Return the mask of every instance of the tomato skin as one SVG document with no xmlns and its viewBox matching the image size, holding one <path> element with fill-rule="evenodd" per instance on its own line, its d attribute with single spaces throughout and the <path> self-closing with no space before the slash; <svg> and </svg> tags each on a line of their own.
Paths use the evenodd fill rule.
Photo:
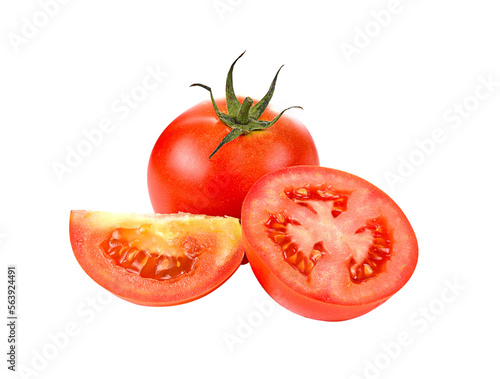
<svg viewBox="0 0 500 379">
<path fill-rule="evenodd" d="M 98 284 L 120 298 L 139 305 L 152 306 L 167 306 L 183 304 L 205 296 L 223 284 L 240 266 L 244 253 L 241 241 L 241 230 L 238 220 L 232 219 L 207 220 L 207 216 L 182 214 L 170 215 L 130 215 L 91 211 L 71 211 L 69 233 L 74 254 L 82 269 Z M 200 256 L 193 270 L 183 276 L 163 281 L 147 278 L 129 272 L 115 263 L 110 257 L 106 256 L 100 247 L 101 243 L 119 227 L 136 228 L 144 224 L 161 224 L 166 219 L 163 230 L 165 234 L 174 232 L 188 235 L 193 230 L 205 232 L 217 238 L 218 246 L 226 246 L 225 250 Z"/>
<path fill-rule="evenodd" d="M 297 166 L 278 170 L 264 176 L 254 185 L 245 198 L 242 211 L 242 224 L 243 240 L 247 258 L 256 277 L 268 294 L 284 307 L 302 316 L 314 319 L 328 321 L 339 321 L 351 319 L 367 313 L 382 304 L 403 287 L 410 278 L 416 266 L 418 257 L 418 247 L 416 237 L 405 215 L 393 200 L 382 191 L 370 183 L 354 175 L 329 168 L 310 166 Z M 353 251 L 350 246 L 345 249 L 330 249 L 328 254 L 321 258 L 308 277 L 287 262 L 277 244 L 266 233 L 270 213 L 283 212 L 303 225 L 307 224 L 305 215 L 312 220 L 316 215 L 304 207 L 292 202 L 286 194 L 290 188 L 304 188 L 308 185 L 314 186 L 329 184 L 333 188 L 350 193 L 346 212 L 331 222 L 340 230 L 360 230 L 364 223 L 359 220 L 371 220 L 379 214 L 387 218 L 387 222 L 391 229 L 390 235 L 393 240 L 392 255 L 383 271 L 358 285 L 349 276 L 349 262 L 347 253 Z M 320 222 L 308 224 L 313 225 L 313 233 L 308 229 L 305 235 L 310 236 L 317 232 L 328 241 L 329 228 Z M 341 235 L 337 247 L 357 234 L 353 232 L 348 235 Z"/>
<path fill-rule="evenodd" d="M 390 296 L 384 298 L 378 301 L 371 303 L 353 306 L 327 303 L 305 296 L 295 291 L 285 284 L 267 267 L 251 245 L 246 240 L 244 243 L 246 255 L 250 263 L 252 270 L 259 282 L 269 295 L 285 308 L 301 316 L 317 320 L 330 321 L 345 321 L 362 315 L 374 309 L 387 300 Z"/>
<path fill-rule="evenodd" d="M 248 190 L 261 176 L 280 168 L 297 165 L 319 165 L 319 159 L 315 144 L 309 132 L 301 122 L 284 114 L 276 123 L 266 130 L 253 132 L 239 137 L 223 146 L 209 159 L 210 155 L 231 129 L 219 120 L 210 101 L 205 101 L 189 109 L 174 120 L 163 132 L 155 144 L 150 157 L 148 169 L 148 188 L 153 209 L 158 213 L 169 213 L 184 212 L 217 216 L 230 216 L 238 218 L 241 216 L 241 205 Z M 278 113 L 268 108 L 259 119 L 268 121 L 273 119 Z M 215 101 L 222 112 L 226 112 L 225 99 Z"/>
</svg>

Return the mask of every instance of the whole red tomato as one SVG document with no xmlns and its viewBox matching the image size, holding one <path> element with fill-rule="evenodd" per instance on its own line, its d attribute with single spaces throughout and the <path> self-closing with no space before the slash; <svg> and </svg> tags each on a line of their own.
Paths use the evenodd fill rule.
<svg viewBox="0 0 500 379">
<path fill-rule="evenodd" d="M 240 218 L 242 203 L 251 186 L 262 176 L 277 169 L 298 165 L 319 165 L 319 160 L 317 150 L 311 135 L 303 124 L 297 120 L 266 108 L 273 94 L 279 70 L 276 75 L 268 92 L 261 101 L 252 106 L 252 99 L 235 96 L 232 83 L 232 74 L 233 68 L 240 55 L 230 68 L 226 84 L 226 99 L 214 100 L 210 87 L 198 84 L 194 84 L 210 91 L 211 101 L 202 102 L 186 111 L 174 120 L 163 132 L 157 141 L 151 153 L 148 169 L 148 186 L 151 203 L 156 213 L 170 213 L 183 212 L 221 216 L 230 216 Z"/>
</svg>

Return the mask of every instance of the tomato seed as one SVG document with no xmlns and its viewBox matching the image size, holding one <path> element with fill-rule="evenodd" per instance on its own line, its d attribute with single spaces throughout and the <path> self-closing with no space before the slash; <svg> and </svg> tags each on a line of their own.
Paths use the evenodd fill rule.
<svg viewBox="0 0 500 379">
<path fill-rule="evenodd" d="M 307 197 L 309 195 L 309 191 L 305 188 L 298 188 L 293 191 L 294 195 L 300 197 Z"/>
<path fill-rule="evenodd" d="M 367 257 L 363 262 L 357 263 L 352 257 L 350 263 L 350 272 L 351 280 L 356 283 L 360 283 L 383 272 L 385 268 L 385 263 L 391 258 L 392 244 L 392 239 L 390 233 L 385 224 L 385 221 L 381 219 L 375 219 L 368 222 L 362 227 L 357 230 L 356 233 L 362 233 L 368 230 L 372 232 L 373 238 L 372 246 L 369 248 Z"/>
<path fill-rule="evenodd" d="M 282 250 L 284 259 L 294 268 L 308 277 L 321 257 L 326 254 L 326 250 L 321 242 L 316 243 L 308 254 L 300 250 L 287 233 L 288 224 L 301 225 L 298 221 L 291 218 L 283 212 L 271 213 L 268 220 L 264 225 L 267 229 L 267 234 Z M 370 231 L 373 237 L 372 245 L 368 251 L 368 255 L 363 262 L 357 262 L 351 257 L 349 269 L 351 280 L 356 283 L 360 283 L 382 272 L 385 268 L 385 264 L 390 258 L 392 247 L 392 239 L 388 230 L 382 220 L 374 219 L 368 221 L 364 226 L 356 230 L 356 234 Z M 334 219 L 347 210 L 347 205 L 350 194 L 340 192 L 328 187 L 309 186 L 285 190 L 285 195 L 297 204 L 307 208 L 317 215 L 316 209 L 308 202 L 313 201 L 332 201 L 332 206 L 331 214 Z"/>
<path fill-rule="evenodd" d="M 196 261 L 196 257 L 205 251 L 210 247 L 205 244 L 200 243 L 198 239 L 192 236 L 185 237 L 181 244 L 180 250 L 170 245 L 158 235 L 152 232 L 149 225 L 142 225 L 135 229 L 117 228 L 110 237 L 101 243 L 101 250 L 119 266 L 130 272 L 146 278 L 161 280 L 171 279 L 187 273 L 191 271 Z M 150 251 L 157 249 L 161 247 L 162 251 Z"/>
</svg>

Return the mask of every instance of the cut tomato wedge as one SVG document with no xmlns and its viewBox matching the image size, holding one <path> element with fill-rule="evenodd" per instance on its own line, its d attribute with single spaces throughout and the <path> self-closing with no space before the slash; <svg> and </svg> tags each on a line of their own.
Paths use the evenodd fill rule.
<svg viewBox="0 0 500 379">
<path fill-rule="evenodd" d="M 241 227 L 238 219 L 229 217 L 213 217 L 201 215 L 179 214 L 164 215 L 158 214 L 142 215 L 87 211 L 71 211 L 70 220 L 70 239 L 76 259 L 87 274 L 100 285 L 120 297 L 136 304 L 156 306 L 163 306 L 181 304 L 197 299 L 211 292 L 225 282 L 238 268 L 243 258 L 244 253 L 241 241 Z"/>
<path fill-rule="evenodd" d="M 246 255 L 257 278 L 266 291 L 279 303 L 290 310 L 303 316 L 319 320 L 336 321 L 350 319 L 366 313 L 384 302 L 400 289 L 408 281 L 416 266 L 418 254 L 417 240 L 411 225 L 402 211 L 390 197 L 370 183 L 352 174 L 328 168 L 313 166 L 297 166 L 278 170 L 264 176 L 251 188 L 243 204 L 241 221 Z"/>
</svg>

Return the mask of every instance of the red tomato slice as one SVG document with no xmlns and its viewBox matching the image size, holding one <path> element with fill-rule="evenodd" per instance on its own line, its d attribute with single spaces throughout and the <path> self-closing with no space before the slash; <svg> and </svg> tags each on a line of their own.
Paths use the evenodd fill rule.
<svg viewBox="0 0 500 379">
<path fill-rule="evenodd" d="M 91 278 L 103 287 L 120 297 L 131 302 L 142 305 L 161 306 L 181 304 L 197 299 L 211 292 L 222 284 L 234 273 L 241 263 L 244 253 L 241 242 L 241 229 L 238 219 L 227 217 L 212 217 L 201 215 L 180 214 L 164 215 L 156 214 L 146 215 L 80 211 L 72 211 L 70 218 L 70 237 L 74 253 L 80 265 Z"/>
<path fill-rule="evenodd" d="M 309 318 L 331 321 L 346 320 L 365 314 L 387 300 L 408 281 L 416 266 L 418 255 L 417 240 L 411 225 L 402 211 L 390 197 L 370 183 L 352 174 L 332 169 L 314 166 L 296 166 L 275 171 L 262 177 L 250 190 L 243 204 L 241 221 L 247 257 L 257 278 L 266 291 L 279 303 L 293 312 Z"/>
</svg>

